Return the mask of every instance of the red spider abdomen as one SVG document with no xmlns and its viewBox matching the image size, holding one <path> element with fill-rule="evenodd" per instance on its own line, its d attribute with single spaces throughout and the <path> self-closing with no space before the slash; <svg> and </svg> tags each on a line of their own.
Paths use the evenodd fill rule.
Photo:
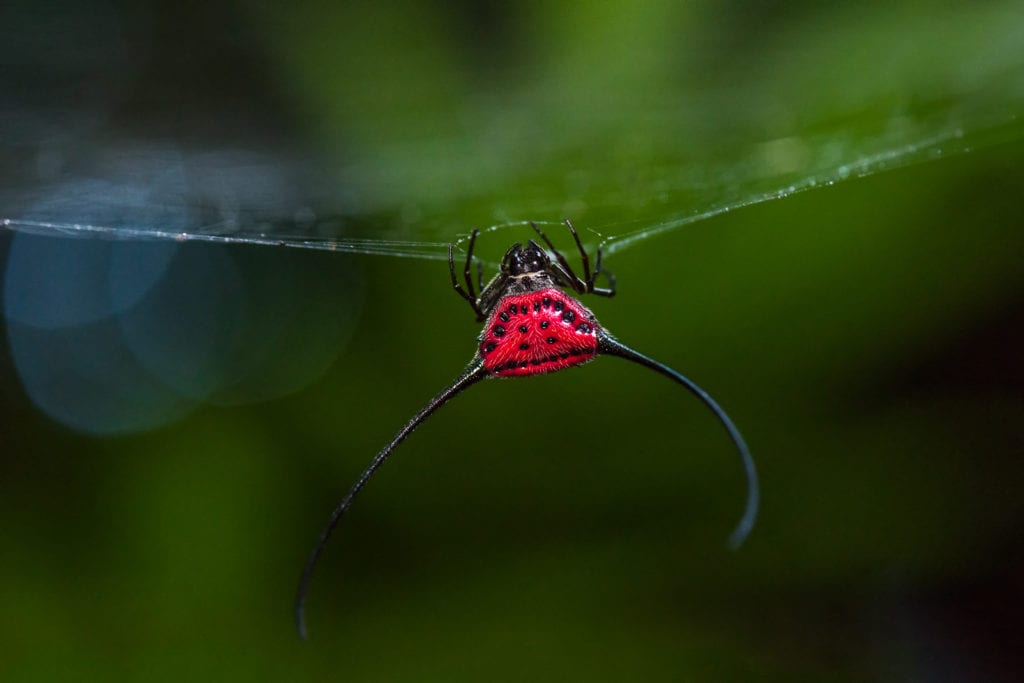
<svg viewBox="0 0 1024 683">
<path fill-rule="evenodd" d="M 497 376 L 521 376 L 547 373 L 590 361 L 597 353 L 599 325 L 591 312 L 577 301 L 560 290 L 550 288 L 535 292 L 504 297 L 494 308 L 481 335 L 479 350 L 488 371 Z"/>
</svg>

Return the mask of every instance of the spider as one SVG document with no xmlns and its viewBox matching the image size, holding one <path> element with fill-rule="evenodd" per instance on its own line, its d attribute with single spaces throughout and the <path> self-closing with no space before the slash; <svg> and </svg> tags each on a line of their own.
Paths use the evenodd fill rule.
<svg viewBox="0 0 1024 683">
<path fill-rule="evenodd" d="M 453 244 L 449 246 L 449 267 L 453 289 L 469 303 L 479 322 L 485 321 L 473 359 L 453 383 L 431 399 L 376 456 L 334 510 L 306 562 L 300 578 L 295 607 L 296 624 L 301 638 L 306 638 L 305 601 L 312 572 L 333 531 L 361 489 L 401 442 L 432 414 L 459 393 L 485 378 L 539 375 L 586 363 L 601 355 L 618 356 L 652 370 L 682 385 L 703 402 L 723 425 L 742 458 L 747 480 L 747 499 L 744 513 L 729 539 L 733 548 L 741 544 L 753 527 L 758 508 L 759 490 L 754 461 L 738 429 L 722 408 L 700 387 L 673 369 L 622 344 L 598 323 L 593 313 L 562 289 L 570 289 L 577 293 L 612 297 L 615 293 L 615 277 L 603 269 L 601 248 L 597 250 L 593 270 L 588 256 L 572 223 L 566 218 L 565 223 L 573 237 L 582 262 L 583 277 L 579 277 L 537 224 L 529 223 L 553 255 L 554 261 L 532 238 L 524 248 L 519 242 L 510 247 L 503 258 L 499 273 L 484 287 L 481 262 L 476 260 L 476 286 L 473 281 L 474 247 L 479 230 L 472 231 L 462 274 L 464 285 L 457 278 Z M 601 273 L 607 277 L 608 287 L 597 287 L 594 282 Z"/>
</svg>

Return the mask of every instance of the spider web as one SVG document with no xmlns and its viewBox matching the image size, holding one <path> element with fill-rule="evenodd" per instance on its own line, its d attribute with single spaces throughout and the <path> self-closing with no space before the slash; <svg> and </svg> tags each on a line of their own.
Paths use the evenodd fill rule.
<svg viewBox="0 0 1024 683">
<path fill-rule="evenodd" d="M 780 19 L 767 32 L 755 17 L 702 15 L 688 3 L 650 3 L 621 19 L 552 33 L 550 9 L 526 8 L 524 46 L 546 45 L 536 62 L 510 57 L 497 72 L 479 72 L 477 57 L 454 61 L 447 49 L 406 43 L 407 35 L 428 36 L 469 50 L 477 26 L 463 26 L 450 36 L 399 11 L 361 32 L 358 17 L 303 8 L 143 5 L 129 14 L 101 2 L 55 6 L 15 2 L 5 7 L 5 25 L 17 28 L 0 45 L 0 238 L 6 251 L 3 308 L 12 360 L 29 397 L 49 416 L 77 430 L 99 433 L 134 431 L 163 423 L 203 402 L 233 403 L 277 396 L 310 383 L 330 365 L 357 327 L 363 295 L 359 259 L 291 258 L 304 250 L 443 261 L 452 242 L 463 253 L 470 230 L 479 226 L 478 255 L 492 265 L 509 244 L 530 235 L 529 220 L 543 224 L 556 244 L 569 244 L 560 222 L 571 217 L 590 251 L 600 244 L 608 257 L 717 216 L 907 166 L 954 159 L 1024 139 L 1024 29 L 1016 2 L 964 6 L 921 20 L 920 11 L 879 5 L 868 9 L 819 9 Z M 687 23 L 694 38 L 719 31 L 724 44 L 685 40 L 673 27 Z M 261 246 L 257 249 L 176 249 L 188 243 Z M 288 330 L 301 331 L 302 354 L 293 353 Z M 180 51 L 180 34 L 163 26 L 189 31 L 189 52 Z"/>
<path fill-rule="evenodd" d="M 951 122 L 939 127 L 922 122 L 912 133 L 906 130 L 872 139 L 843 140 L 834 134 L 823 149 L 840 161 L 784 175 L 761 178 L 750 168 L 757 162 L 749 159 L 717 169 L 718 180 L 741 177 L 715 185 L 714 178 L 701 187 L 702 201 L 684 211 L 662 213 L 656 218 L 583 226 L 584 234 L 593 234 L 608 255 L 633 247 L 650 238 L 736 210 L 892 170 L 967 154 L 993 145 L 1024 138 L 1024 126 L 1016 115 L 1009 115 L 997 125 L 983 119 L 950 117 Z M 439 241 L 320 236 L 344 225 L 345 218 L 333 217 L 257 221 L 254 230 L 247 226 L 243 212 L 215 222 L 178 229 L 165 228 L 181 221 L 181 215 L 191 213 L 189 207 L 181 207 L 180 215 L 172 219 L 154 219 L 126 225 L 122 219 L 101 224 L 27 218 L 0 218 L 0 228 L 41 236 L 125 240 L 159 240 L 221 244 L 242 244 L 437 260 L 446 260 L 449 241 L 460 244 L 465 241 L 465 226 L 456 226 L 449 240 Z M 69 188 L 61 187 L 63 195 L 81 197 L 81 203 L 65 202 L 62 209 L 41 209 L 59 219 L 70 210 L 85 215 L 97 207 L 103 190 L 86 186 L 69 193 Z M 757 144 L 758 151 L 796 147 L 803 153 L 812 153 L 815 141 L 791 137 Z M 529 225 L 530 217 L 481 226 L 481 232 L 495 232 Z M 559 226 L 560 221 L 536 220 L 540 225 Z M 700 174 L 715 177 L 717 171 L 701 168 Z M 121 215 L 131 214 L 121 205 Z M 108 203 L 103 212 L 113 210 Z"/>
<path fill-rule="evenodd" d="M 535 221 L 550 225 L 572 217 L 591 247 L 600 242 L 608 255 L 723 213 L 909 165 L 933 162 L 1024 137 L 1024 51 L 1024 34 L 1013 2 L 946 13 L 925 23 L 899 9 L 810 14 L 758 48 L 759 63 L 723 68 L 718 78 L 671 86 L 672 71 L 656 63 L 635 72 L 618 88 L 603 74 L 623 56 L 611 50 L 588 52 L 584 64 L 571 50 L 551 61 L 569 71 L 553 71 L 509 98 L 481 103 L 469 97 L 453 102 L 460 124 L 417 136 L 415 122 L 376 123 L 370 143 L 335 154 L 330 147 L 334 129 L 320 127 L 327 152 L 313 154 L 295 138 L 281 137 L 294 102 L 252 101 L 255 93 L 276 92 L 271 85 L 255 81 L 233 99 L 195 92 L 195 113 L 185 107 L 186 126 L 169 135 L 166 121 L 114 99 L 141 99 L 135 79 L 175 82 L 196 77 L 197 64 L 137 68 L 136 45 L 113 32 L 114 18 L 88 10 L 64 20 L 82 33 L 77 48 L 50 49 L 51 21 L 34 5 L 22 11 L 26 29 L 4 46 L 11 96 L 1 107 L 4 184 L 0 189 L 0 229 L 48 236 L 243 244 L 443 260 L 450 241 L 462 242 L 472 226 L 499 233 Z M 281 17 L 255 14 L 252 41 L 298 75 L 311 65 L 289 30 L 309 31 L 300 17 L 265 35 L 258 28 Z M 220 30 L 195 36 L 196 54 L 231 63 Z M 222 121 L 257 105 L 263 114 L 229 135 Z M 84 106 L 70 95 L 88 87 L 100 92 Z M 875 55 L 867 47 L 895 42 L 900 49 Z M 308 96 L 328 106 L 331 93 L 317 90 Z M 233 55 L 244 67 L 256 60 L 250 51 Z M 327 116 L 354 118 L 350 111 L 328 112 Z M 330 55 L 344 66 L 347 54 Z M 357 119 L 349 128 L 372 125 Z"/>
</svg>

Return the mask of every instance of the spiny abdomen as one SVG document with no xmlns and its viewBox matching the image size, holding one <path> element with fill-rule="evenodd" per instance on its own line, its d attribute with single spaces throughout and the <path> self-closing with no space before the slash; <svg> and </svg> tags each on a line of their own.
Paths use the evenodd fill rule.
<svg viewBox="0 0 1024 683">
<path fill-rule="evenodd" d="M 479 350 L 487 370 L 492 374 L 500 376 L 521 376 L 547 373 L 590 361 L 597 353 L 599 325 L 591 312 L 576 300 L 558 289 L 550 288 L 531 293 L 507 296 L 494 308 L 481 335 Z"/>
</svg>

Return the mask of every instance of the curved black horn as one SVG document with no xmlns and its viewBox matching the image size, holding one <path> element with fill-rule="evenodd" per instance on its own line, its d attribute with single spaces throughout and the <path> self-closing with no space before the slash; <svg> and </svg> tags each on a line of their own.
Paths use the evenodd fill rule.
<svg viewBox="0 0 1024 683">
<path fill-rule="evenodd" d="M 725 412 L 710 395 L 689 379 L 671 368 L 626 346 L 603 331 L 599 339 L 598 353 L 617 356 L 631 361 L 657 372 L 682 385 L 703 402 L 715 415 L 725 428 L 740 454 L 746 474 L 747 482 L 747 499 L 744 514 L 728 539 L 730 546 L 735 549 L 742 544 L 752 529 L 756 520 L 759 504 L 759 488 L 757 472 L 751 453 L 738 429 Z"/>
<path fill-rule="evenodd" d="M 399 444 L 407 437 L 427 418 L 460 392 L 488 376 L 488 372 L 484 368 L 482 359 L 475 359 L 452 384 L 435 396 L 407 423 L 403 426 L 388 445 L 383 448 L 371 462 L 332 513 L 329 520 L 307 560 L 301 575 L 296 595 L 295 610 L 296 627 L 302 640 L 308 637 L 305 622 L 305 600 L 313 570 L 323 550 L 340 520 L 357 495 L 376 471 L 387 459 Z"/>
</svg>

